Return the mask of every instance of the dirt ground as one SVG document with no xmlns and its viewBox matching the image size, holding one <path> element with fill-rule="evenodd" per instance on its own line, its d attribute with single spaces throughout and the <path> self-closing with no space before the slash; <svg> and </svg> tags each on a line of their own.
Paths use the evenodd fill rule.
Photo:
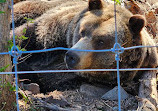
<svg viewBox="0 0 158 111">
<path fill-rule="evenodd" d="M 85 90 L 86 89 L 83 89 L 81 92 L 81 83 L 83 87 L 85 87 L 87 84 L 89 84 L 84 81 L 80 80 L 80 82 L 78 81 L 73 81 L 70 83 L 65 84 L 69 89 L 63 90 L 65 91 L 59 90 L 55 90 L 52 92 L 43 93 L 35 94 L 30 93 L 32 92 L 27 91 L 21 92 L 25 94 L 26 94 L 29 99 L 27 105 L 24 100 L 23 102 L 24 98 L 19 101 L 21 104 L 21 109 L 28 111 L 31 109 L 33 109 L 37 111 L 79 111 L 117 111 L 118 102 L 115 100 L 105 100 L 101 99 L 101 96 L 110 89 L 109 87 L 97 85 L 97 87 L 94 86 L 97 84 L 90 85 L 88 86 L 89 88 Z M 126 99 L 121 101 L 121 107 L 123 111 L 128 111 L 126 110 L 132 111 L 137 109 L 137 101 L 135 97 L 136 96 L 128 95 L 130 96 Z M 60 86 L 59 89 L 61 88 L 62 89 L 64 87 Z M 72 87 L 72 89 L 69 88 Z M 75 87 L 76 85 L 76 89 Z M 104 88 L 104 92 L 103 90 Z M 56 107 L 57 105 L 57 109 Z"/>
</svg>

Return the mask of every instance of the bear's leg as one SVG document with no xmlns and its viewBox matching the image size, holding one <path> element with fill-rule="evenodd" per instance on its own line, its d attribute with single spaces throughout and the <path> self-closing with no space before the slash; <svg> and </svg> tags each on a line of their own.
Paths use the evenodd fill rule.
<svg viewBox="0 0 158 111">
<path fill-rule="evenodd" d="M 142 76 L 142 77 L 140 81 L 139 92 L 138 97 L 139 95 L 138 99 L 139 103 L 138 101 L 138 111 L 156 111 L 157 103 L 157 90 L 156 75 L 156 71 L 145 71 Z"/>
</svg>

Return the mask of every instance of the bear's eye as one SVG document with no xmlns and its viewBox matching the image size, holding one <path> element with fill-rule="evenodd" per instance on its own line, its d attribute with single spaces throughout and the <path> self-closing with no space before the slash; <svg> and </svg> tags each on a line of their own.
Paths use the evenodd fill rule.
<svg viewBox="0 0 158 111">
<path fill-rule="evenodd" d="M 80 36 L 82 37 L 85 37 L 86 32 L 83 30 L 80 32 Z"/>
<path fill-rule="evenodd" d="M 98 40 L 98 43 L 96 43 L 100 46 L 104 44 L 104 41 L 102 40 Z"/>
<path fill-rule="evenodd" d="M 93 40 L 93 44 L 92 42 L 94 49 L 99 50 L 100 49 L 104 49 L 106 47 L 107 43 L 107 42 L 101 39 L 102 40 L 97 39 L 99 40 Z"/>
</svg>

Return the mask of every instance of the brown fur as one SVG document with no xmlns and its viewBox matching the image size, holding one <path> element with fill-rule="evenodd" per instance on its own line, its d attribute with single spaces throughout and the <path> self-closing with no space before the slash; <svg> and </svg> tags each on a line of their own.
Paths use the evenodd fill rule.
<svg viewBox="0 0 158 111">
<path fill-rule="evenodd" d="M 64 3 L 58 2 L 47 2 L 44 5 L 43 2 L 38 2 L 39 6 L 37 8 L 41 7 L 42 11 L 38 10 L 34 10 L 33 12 L 41 14 L 38 18 L 36 18 L 34 23 L 29 25 L 28 29 L 30 28 L 31 30 L 27 30 L 27 36 L 34 38 L 30 44 L 33 43 L 31 48 L 27 50 L 57 47 L 70 47 L 73 49 L 88 49 L 92 50 L 107 49 L 113 48 L 115 41 L 115 33 L 114 10 L 113 5 L 108 5 L 102 0 L 89 0 L 89 4 L 82 0 L 69 0 Z M 142 45 L 147 45 L 151 46 L 156 44 L 151 38 L 144 28 L 145 20 L 142 16 L 138 15 L 132 15 L 127 9 L 117 6 L 117 25 L 118 41 L 122 47 L 128 47 Z M 97 53 L 91 52 L 84 52 L 68 51 L 65 58 L 68 68 L 75 69 L 112 69 L 116 68 L 115 54 L 111 52 L 101 52 Z M 120 63 L 120 68 L 131 68 L 152 67 L 156 67 L 158 63 L 157 52 L 156 48 L 142 48 L 138 49 L 135 49 L 124 51 L 124 53 L 120 55 L 121 60 Z M 79 74 L 83 76 L 107 83 L 116 83 L 116 72 L 80 72 Z M 33 65 L 37 67 L 33 69 L 34 71 L 38 66 L 40 70 L 45 67 L 50 67 L 53 69 L 55 65 L 56 65 L 54 61 L 61 62 L 61 61 L 53 60 L 65 53 L 56 53 L 54 54 L 46 53 L 46 55 L 36 55 L 36 57 L 47 58 L 47 63 L 43 63 L 43 59 L 39 60 L 36 58 L 37 61 L 32 61 L 31 64 L 35 64 Z M 137 75 L 141 73 L 137 71 L 132 71 L 130 72 L 121 72 L 120 76 L 123 83 L 133 79 Z M 24 3 L 26 2 L 21 2 L 20 5 L 27 5 L 24 7 L 33 7 L 34 3 L 30 2 Z M 25 15 L 27 11 L 31 11 L 26 9 L 22 10 L 19 8 L 20 10 L 17 9 L 15 15 L 24 10 L 23 14 Z M 22 26 L 17 28 L 16 33 L 19 34 L 18 30 L 21 30 L 22 27 L 26 27 L 26 23 Z M 70 63 L 76 58 L 75 64 Z M 74 56 L 67 58 L 70 54 L 74 54 Z M 15 7 L 19 7 L 17 4 Z M 29 64 L 29 61 L 25 61 Z M 31 69 L 33 66 L 30 65 Z M 70 64 L 72 65 L 70 68 Z"/>
<path fill-rule="evenodd" d="M 115 42 L 115 30 L 114 25 L 115 27 L 114 18 L 114 10 L 113 5 L 110 5 L 106 6 L 106 4 L 104 8 L 100 7 L 100 9 L 96 8 L 97 9 L 91 8 L 93 9 L 82 14 L 73 21 L 73 25 L 68 29 L 72 32 L 68 36 L 69 39 L 73 41 L 72 45 L 72 49 L 89 49 L 93 50 L 104 49 L 108 49 L 113 48 L 113 46 Z M 130 12 L 123 8 L 118 6 L 117 9 L 117 26 L 118 32 L 117 30 L 119 42 L 123 47 L 128 47 L 140 45 L 156 45 L 145 30 L 144 27 L 145 23 L 145 19 L 142 16 L 138 15 L 133 16 Z M 120 56 L 121 59 L 120 64 L 120 68 L 131 68 L 152 67 L 156 67 L 157 65 L 157 53 L 156 48 L 144 48 L 140 49 L 135 49 L 126 51 L 122 54 Z M 116 68 L 115 54 L 111 52 L 100 53 L 88 52 L 90 53 L 84 52 L 74 52 L 71 51 L 66 54 L 69 55 L 68 53 L 75 53 L 74 57 L 75 56 L 77 55 L 80 59 L 80 63 L 74 64 L 72 68 L 71 66 L 70 68 L 77 69 L 99 69 L 99 68 L 103 69 L 107 68 L 111 69 L 112 68 Z M 114 72 L 81 72 L 80 74 L 89 78 L 90 78 L 108 83 L 116 83 L 116 73 Z M 139 73 L 138 71 L 133 71 L 131 72 L 121 72 L 120 77 L 121 75 L 121 82 L 125 83 L 134 78 L 136 74 L 140 74 Z M 97 3 L 103 3 L 99 1 L 101 0 L 96 0 Z M 93 0 L 88 1 L 93 3 Z M 150 64 L 149 60 L 153 61 Z M 79 40 L 81 37 L 82 41 Z M 86 58 L 91 58 L 90 60 Z M 75 21 L 80 21 L 81 22 L 77 22 Z M 90 5 L 88 9 L 91 7 Z M 70 39 L 70 37 L 74 38 Z M 69 67 L 69 62 L 68 65 Z"/>
</svg>

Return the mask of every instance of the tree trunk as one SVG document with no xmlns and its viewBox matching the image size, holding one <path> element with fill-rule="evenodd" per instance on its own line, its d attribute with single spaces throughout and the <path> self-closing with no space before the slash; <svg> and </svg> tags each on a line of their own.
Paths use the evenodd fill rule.
<svg viewBox="0 0 158 111">
<path fill-rule="evenodd" d="M 0 75 L 0 111 L 3 110 L 8 111 L 12 111 L 16 109 L 15 104 L 16 103 L 15 98 L 15 92 L 12 90 L 9 89 L 12 87 L 13 81 L 13 75 Z M 1 13 L 0 16 L 0 52 L 7 52 L 8 50 L 7 48 L 8 44 L 10 29 L 10 16 L 11 12 L 10 14 L 10 9 L 8 8 L 10 4 L 11 0 L 6 0 L 6 2 L 4 3 L 0 3 L 0 11 L 2 11 L 5 13 Z M 11 66 L 12 67 L 11 59 L 10 55 L 0 55 L 0 68 L 4 67 L 8 65 L 9 65 L 5 71 L 10 71 L 12 70 Z"/>
</svg>

